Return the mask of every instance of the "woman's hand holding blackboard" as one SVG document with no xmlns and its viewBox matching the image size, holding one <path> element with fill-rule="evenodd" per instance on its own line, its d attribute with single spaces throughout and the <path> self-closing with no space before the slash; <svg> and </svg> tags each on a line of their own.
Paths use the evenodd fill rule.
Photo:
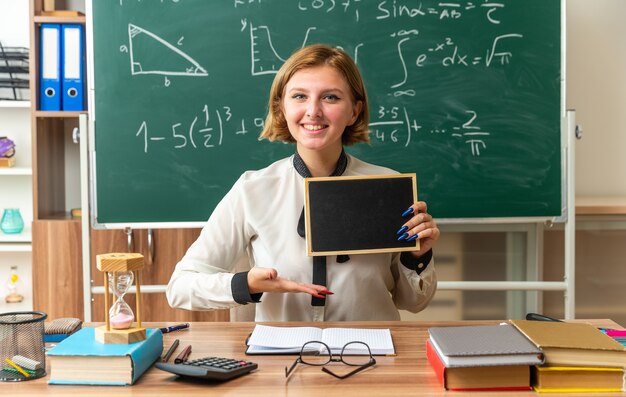
<svg viewBox="0 0 626 397">
<path fill-rule="evenodd" d="M 420 251 L 411 251 L 412 254 L 418 257 L 429 251 L 434 245 L 439 238 L 440 232 L 436 223 L 431 215 L 427 211 L 427 206 L 426 202 L 420 201 L 415 203 L 406 210 L 403 215 L 404 217 L 412 216 L 403 226 L 404 232 L 401 237 L 404 237 L 405 240 L 413 240 L 419 237 L 420 241 Z"/>
<path fill-rule="evenodd" d="M 270 268 L 254 267 L 249 271 L 247 277 L 250 294 L 265 292 L 292 293 L 290 292 L 301 293 L 307 293 L 319 298 L 323 298 L 334 293 L 328 291 L 327 287 L 321 285 L 301 283 L 279 277 L 276 269 Z"/>
</svg>

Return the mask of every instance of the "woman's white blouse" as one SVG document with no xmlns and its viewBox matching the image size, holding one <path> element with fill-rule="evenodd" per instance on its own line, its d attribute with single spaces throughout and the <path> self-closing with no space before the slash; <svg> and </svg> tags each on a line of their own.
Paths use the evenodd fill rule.
<svg viewBox="0 0 626 397">
<path fill-rule="evenodd" d="M 172 307 L 190 310 L 207 310 L 231 308 L 240 304 L 234 301 L 231 283 L 234 265 L 246 254 L 250 257 L 250 266 L 276 268 L 279 276 L 303 283 L 312 283 L 312 257 L 307 257 L 305 239 L 296 232 L 304 201 L 304 180 L 294 168 L 292 156 L 278 161 L 263 169 L 244 173 L 214 210 L 199 236 L 176 266 L 166 290 L 167 299 Z M 399 309 L 417 312 L 425 308 L 435 293 L 437 282 L 433 259 L 420 275 L 400 263 L 400 253 L 349 255 L 350 259 L 344 263 L 337 263 L 336 256 L 327 256 L 327 288 L 335 294 L 327 297 L 325 307 L 321 311 L 311 306 L 311 296 L 303 293 L 264 293 L 256 307 L 256 321 L 320 321 L 400 320 Z M 348 154 L 348 165 L 343 175 L 348 176 L 390 174 L 396 171 L 366 163 Z"/>
</svg>

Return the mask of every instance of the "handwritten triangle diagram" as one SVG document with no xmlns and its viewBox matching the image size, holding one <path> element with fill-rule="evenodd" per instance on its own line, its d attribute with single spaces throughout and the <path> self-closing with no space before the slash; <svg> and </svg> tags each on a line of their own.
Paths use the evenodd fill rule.
<svg viewBox="0 0 626 397">
<path fill-rule="evenodd" d="M 130 24 L 128 26 L 131 71 L 132 75 L 145 74 L 171 75 L 190 76 L 207 76 L 208 72 L 200 64 L 187 54 L 175 46 L 153 33 L 136 25 Z"/>
</svg>

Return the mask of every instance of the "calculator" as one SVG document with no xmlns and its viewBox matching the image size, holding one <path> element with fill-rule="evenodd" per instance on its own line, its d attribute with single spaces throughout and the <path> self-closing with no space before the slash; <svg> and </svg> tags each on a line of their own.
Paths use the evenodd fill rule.
<svg viewBox="0 0 626 397">
<path fill-rule="evenodd" d="M 195 359 L 176 364 L 172 363 L 157 362 L 155 366 L 160 369 L 183 377 L 221 381 L 229 380 L 246 374 L 258 368 L 256 363 L 235 359 L 219 357 L 205 357 L 203 358 Z"/>
</svg>

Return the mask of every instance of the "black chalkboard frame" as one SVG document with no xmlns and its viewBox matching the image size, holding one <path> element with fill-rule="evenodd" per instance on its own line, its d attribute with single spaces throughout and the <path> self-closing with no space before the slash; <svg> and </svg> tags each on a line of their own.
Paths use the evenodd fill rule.
<svg viewBox="0 0 626 397">
<path fill-rule="evenodd" d="M 419 250 L 419 239 L 413 241 L 399 240 L 397 232 L 408 219 L 408 215 L 403 218 L 402 214 L 417 200 L 417 181 L 416 174 L 404 174 L 305 178 L 305 230 L 307 242 L 307 255 L 312 256 L 398 252 Z"/>
</svg>

